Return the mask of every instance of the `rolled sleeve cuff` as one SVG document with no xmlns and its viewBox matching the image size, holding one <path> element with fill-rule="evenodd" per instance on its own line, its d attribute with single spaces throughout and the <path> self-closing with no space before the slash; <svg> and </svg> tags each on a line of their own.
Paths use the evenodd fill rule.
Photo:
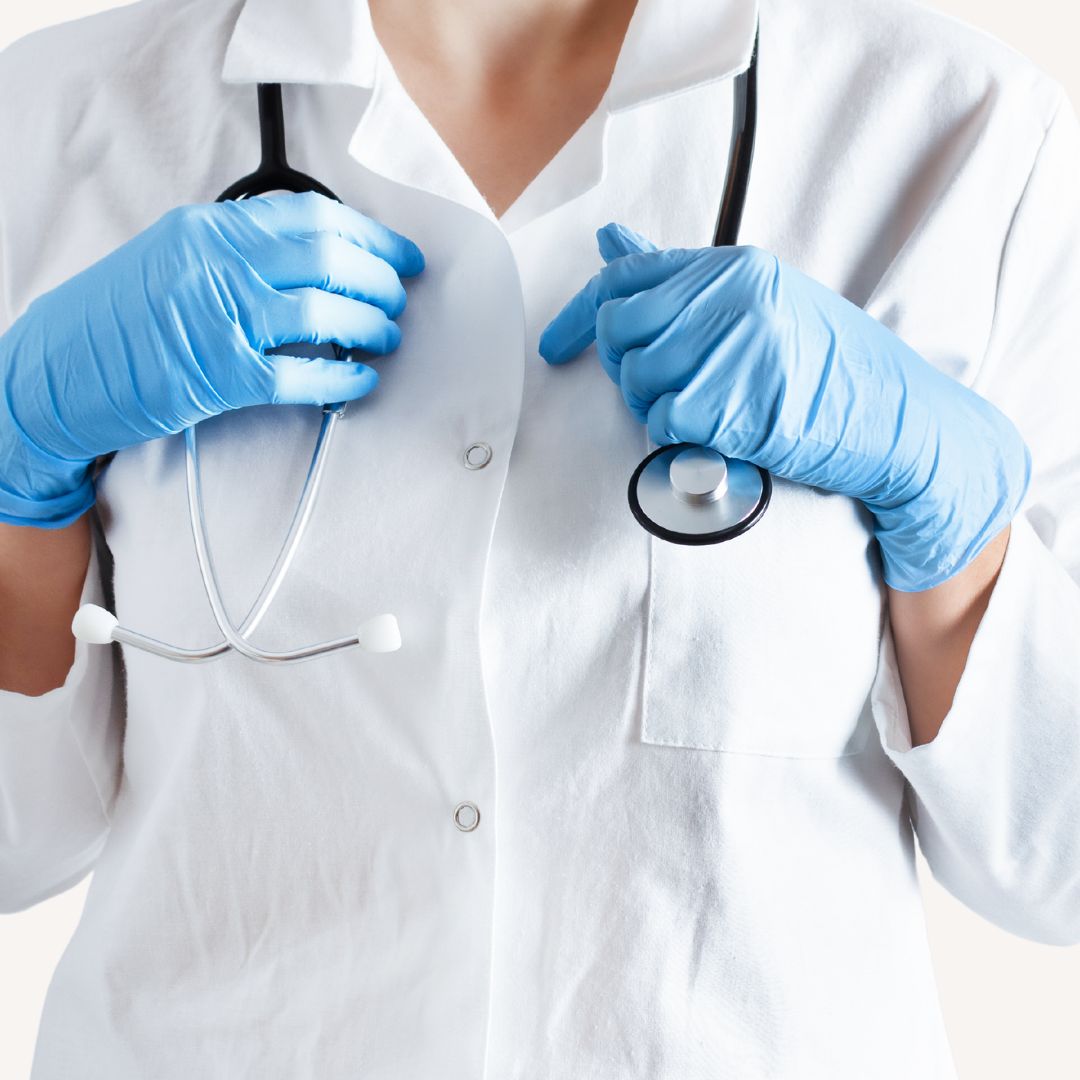
<svg viewBox="0 0 1080 1080">
<path fill-rule="evenodd" d="M 1043 544 L 1025 516 L 1014 519 L 1004 562 L 972 645 L 950 709 L 935 740 L 913 748 L 891 627 L 885 625 L 877 674 L 871 693 L 871 706 L 885 751 L 913 782 L 956 757 L 967 763 L 983 747 L 992 755 L 996 737 L 1009 733 L 1038 740 L 1048 716 L 1045 709 L 1057 707 L 1056 718 L 1066 722 L 1070 734 L 1075 734 L 1080 687 L 1080 588 Z"/>
<path fill-rule="evenodd" d="M 920 845 L 936 877 L 964 902 L 1006 929 L 1041 941 L 1073 941 L 1080 933 L 1080 770 L 1080 587 L 1040 540 L 1026 516 L 1015 519 L 1004 562 L 974 640 L 950 710 L 935 740 L 913 748 L 891 630 L 886 626 L 870 704 L 884 750 L 909 783 L 914 795 L 911 810 Z"/>
</svg>

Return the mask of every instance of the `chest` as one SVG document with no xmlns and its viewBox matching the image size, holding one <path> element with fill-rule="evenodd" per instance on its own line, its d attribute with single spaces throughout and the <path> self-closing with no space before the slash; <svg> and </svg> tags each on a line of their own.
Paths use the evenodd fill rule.
<svg viewBox="0 0 1080 1080">
<path fill-rule="evenodd" d="M 350 417 L 335 450 L 316 524 L 262 643 L 291 648 L 295 638 L 340 633 L 368 611 L 395 610 L 414 649 L 402 658 L 413 680 L 441 670 L 450 698 L 466 670 L 478 678 L 476 627 L 482 624 L 492 669 L 537 679 L 534 700 L 596 684 L 600 670 L 649 738 L 657 743 L 762 753 L 845 753 L 874 669 L 881 607 L 868 519 L 852 502 L 811 490 L 778 490 L 766 519 L 739 544 L 686 553 L 646 537 L 626 510 L 625 481 L 650 446 L 592 354 L 552 370 L 535 353 L 540 329 L 600 263 L 593 232 L 610 219 L 625 222 L 664 246 L 699 246 L 709 242 L 723 184 L 731 111 L 730 81 L 586 123 L 535 180 L 501 228 L 477 207 L 475 195 L 417 114 L 377 91 L 372 102 L 337 88 L 290 88 L 285 101 L 291 157 L 357 207 L 416 238 L 428 256 L 428 270 L 411 292 L 400 353 L 381 364 L 380 390 Z M 181 644 L 202 644 L 214 633 L 195 569 L 184 513 L 184 477 L 178 439 L 118 454 L 101 487 L 121 620 Z M 256 593 L 289 519 L 316 419 L 293 410 L 263 410 L 206 424 L 204 484 L 219 570 L 237 610 Z M 743 234 L 852 296 L 896 290 L 875 268 L 891 257 L 809 170 L 772 89 Z M 75 202 L 98 209 L 83 251 L 114 246 L 138 228 L 152 199 L 174 203 L 212 196 L 255 158 L 254 94 L 229 101 L 221 127 L 236 136 L 208 174 L 194 174 L 194 137 L 136 174 L 123 173 L 119 151 L 80 188 Z M 932 340 L 925 292 L 906 287 L 896 323 Z M 465 448 L 479 440 L 492 447 L 491 462 L 479 472 L 462 467 Z M 28 289 L 57 267 L 44 260 L 20 281 Z M 154 672 L 132 666 L 132 684 Z M 817 722 L 799 723 L 809 701 Z M 772 660 L 793 677 L 777 680 Z M 401 697 L 388 680 L 386 700 Z"/>
</svg>

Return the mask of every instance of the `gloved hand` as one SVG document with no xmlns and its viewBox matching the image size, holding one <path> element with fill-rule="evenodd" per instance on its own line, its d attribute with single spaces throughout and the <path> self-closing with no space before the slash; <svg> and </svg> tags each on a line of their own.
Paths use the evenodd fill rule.
<svg viewBox="0 0 1080 1080">
<path fill-rule="evenodd" d="M 307 193 L 180 207 L 96 263 L 34 302 L 0 340 L 0 522 L 58 528 L 76 519 L 94 503 L 89 467 L 98 455 L 180 431 L 214 414 L 259 403 L 321 404 L 358 399 L 374 388 L 378 374 L 358 362 L 266 354 L 269 349 L 292 343 L 335 343 L 377 354 L 392 352 L 401 339 L 395 319 L 406 305 L 400 277 L 421 272 L 424 260 L 416 244 L 357 212 L 319 194 Z"/>
<path fill-rule="evenodd" d="M 604 369 L 621 390 L 625 402 L 656 443 L 692 442 L 761 466 L 777 476 L 857 498 L 874 514 L 887 585 L 901 591 L 921 591 L 939 584 L 966 567 L 1014 517 L 1030 481 L 1030 454 L 1013 424 L 989 402 L 933 367 L 881 324 L 840 295 L 752 246 L 658 251 L 645 239 L 614 223 L 597 233 L 607 266 L 567 303 L 541 336 L 540 352 L 550 364 L 568 361 L 595 340 Z"/>
</svg>

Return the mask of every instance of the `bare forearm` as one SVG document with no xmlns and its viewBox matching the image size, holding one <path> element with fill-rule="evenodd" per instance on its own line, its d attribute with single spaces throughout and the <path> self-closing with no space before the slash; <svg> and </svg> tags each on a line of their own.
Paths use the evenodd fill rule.
<svg viewBox="0 0 1080 1080">
<path fill-rule="evenodd" d="M 930 742 L 936 737 L 949 710 L 965 667 L 972 642 L 987 606 L 1003 561 L 1010 533 L 1007 526 L 966 569 L 941 585 L 922 592 L 900 592 L 889 589 L 889 611 L 901 682 L 908 711 L 912 743 L 916 746 Z"/>
<path fill-rule="evenodd" d="M 73 661 L 75 643 L 69 627 L 78 605 L 90 553 L 89 515 L 85 515 L 67 528 L 50 530 L 0 524 L 0 689 L 37 696 L 62 684 Z"/>
</svg>

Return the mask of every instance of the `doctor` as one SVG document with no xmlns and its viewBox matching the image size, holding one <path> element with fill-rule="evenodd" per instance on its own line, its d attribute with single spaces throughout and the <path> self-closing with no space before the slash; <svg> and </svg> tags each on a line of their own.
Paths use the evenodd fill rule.
<svg viewBox="0 0 1080 1080">
<path fill-rule="evenodd" d="M 912 858 L 915 835 L 941 883 L 988 920 L 1041 942 L 1080 942 L 1080 442 L 1074 421 L 1080 402 L 1080 127 L 1060 88 L 998 42 L 901 0 L 680 0 L 433 2 L 150 0 L 26 38 L 0 57 L 0 317 L 0 906 L 22 910 L 95 871 L 85 911 L 49 989 L 34 1078 L 308 1077 L 897 1080 L 953 1077 L 935 994 Z M 390 657 L 349 653 L 279 671 L 230 657 L 195 668 L 73 644 L 67 627 L 79 602 L 114 602 L 121 621 L 186 645 L 216 638 L 186 529 L 182 429 L 200 423 L 209 522 L 234 618 L 256 594 L 290 516 L 322 401 L 353 399 L 310 538 L 259 640 L 269 648 L 350 630 L 359 611 L 395 610 L 407 644 Z M 777 477 L 770 513 L 744 538 L 713 548 L 679 548 L 646 535 L 625 509 L 625 477 L 650 446 L 686 438 L 758 462 Z M 727 149 L 732 80 L 747 64 L 761 17 L 761 126 L 742 249 L 708 249 Z M 208 202 L 256 156 L 255 82 L 284 82 L 290 158 L 343 197 L 285 196 L 212 206 Z M 267 353 L 275 345 L 333 340 L 369 353 L 362 365 Z"/>
</svg>

